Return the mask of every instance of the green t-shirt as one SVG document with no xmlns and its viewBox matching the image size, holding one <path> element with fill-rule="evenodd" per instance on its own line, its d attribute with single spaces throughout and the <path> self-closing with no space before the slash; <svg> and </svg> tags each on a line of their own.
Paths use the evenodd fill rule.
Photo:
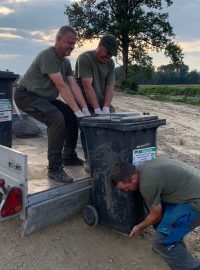
<svg viewBox="0 0 200 270">
<path fill-rule="evenodd" d="M 161 202 L 171 203 L 175 204 L 180 203 L 189 203 L 195 208 L 200 211 L 200 171 L 192 167 L 178 161 L 167 159 L 155 159 L 155 160 L 144 162 L 146 163 L 142 164 L 139 170 L 140 180 L 139 188 L 142 195 L 149 208 L 157 205 Z"/>
<path fill-rule="evenodd" d="M 61 72 L 61 73 L 66 84 L 67 82 L 67 76 L 71 76 L 73 75 L 71 66 L 70 62 L 67 58 L 61 59 L 57 53 L 54 47 L 50 47 L 42 51 L 41 51 L 33 61 L 31 65 L 26 72 L 23 77 L 19 80 L 18 85 L 25 87 L 29 91 L 33 92 L 38 95 L 46 98 L 51 100 L 55 100 L 58 97 L 59 93 L 54 84 L 49 77 L 48 74 Z"/>
<path fill-rule="evenodd" d="M 95 51 L 89 51 L 81 54 L 77 59 L 75 67 L 75 77 L 77 81 L 78 84 L 82 90 L 83 94 L 87 102 L 87 99 L 85 95 L 84 89 L 81 82 L 81 78 L 93 78 L 93 87 L 97 97 L 100 106 L 103 106 L 104 104 L 105 93 L 105 89 L 107 85 L 114 85 L 115 81 L 114 68 L 114 61 L 111 59 L 109 60 L 105 63 L 100 63 L 97 59 L 95 55 Z"/>
</svg>

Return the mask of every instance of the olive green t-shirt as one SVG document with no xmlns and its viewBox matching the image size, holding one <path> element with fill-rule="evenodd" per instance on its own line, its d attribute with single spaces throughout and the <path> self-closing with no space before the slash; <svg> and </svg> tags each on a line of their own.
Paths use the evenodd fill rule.
<svg viewBox="0 0 200 270">
<path fill-rule="evenodd" d="M 49 77 L 48 74 L 61 72 L 63 78 L 66 84 L 67 82 L 67 76 L 71 76 L 73 75 L 71 66 L 70 62 L 67 58 L 61 59 L 57 53 L 54 47 L 50 47 L 42 51 L 41 51 L 33 61 L 31 65 L 26 72 L 23 77 L 19 80 L 18 85 L 25 87 L 29 91 L 33 92 L 38 95 L 46 98 L 51 100 L 55 100 L 58 97 L 59 93 L 54 84 Z"/>
<path fill-rule="evenodd" d="M 105 63 L 100 63 L 97 59 L 95 55 L 95 51 L 89 51 L 81 54 L 77 59 L 75 67 L 75 77 L 78 84 L 82 90 L 83 94 L 87 101 L 82 83 L 81 82 L 81 78 L 93 78 L 93 87 L 97 97 L 100 106 L 104 106 L 105 93 L 105 89 L 107 85 L 114 85 L 115 81 L 114 68 L 114 62 L 111 58 Z"/>
<path fill-rule="evenodd" d="M 192 167 L 178 161 L 167 159 L 155 159 L 155 160 L 144 162 L 141 166 L 139 170 L 140 183 L 139 186 L 140 191 L 149 208 L 157 205 L 161 202 L 171 203 L 175 204 L 180 203 L 189 203 L 195 208 L 200 211 L 200 171 Z"/>
</svg>

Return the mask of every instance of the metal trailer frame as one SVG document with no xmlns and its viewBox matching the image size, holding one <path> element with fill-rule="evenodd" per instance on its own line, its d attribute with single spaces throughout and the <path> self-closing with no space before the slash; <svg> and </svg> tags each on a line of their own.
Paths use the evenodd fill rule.
<svg viewBox="0 0 200 270">
<path fill-rule="evenodd" d="M 89 177 L 75 181 L 70 184 L 55 183 L 46 189 L 32 194 L 28 194 L 28 159 L 27 155 L 20 152 L 1 145 L 0 146 L 0 178 L 5 179 L 5 188 L 9 190 L 16 185 L 22 189 L 23 197 L 23 208 L 21 212 L 15 216 L 19 215 L 23 221 L 20 233 L 22 237 L 26 236 L 50 226 L 81 212 L 85 205 L 89 204 L 91 201 L 91 180 Z M 4 194 L 0 207 L 1 208 L 6 198 L 6 194 Z M 0 215 L 0 221 L 8 220 L 11 216 L 3 219 Z M 52 180 L 44 179 L 44 181 L 50 181 Z"/>
</svg>

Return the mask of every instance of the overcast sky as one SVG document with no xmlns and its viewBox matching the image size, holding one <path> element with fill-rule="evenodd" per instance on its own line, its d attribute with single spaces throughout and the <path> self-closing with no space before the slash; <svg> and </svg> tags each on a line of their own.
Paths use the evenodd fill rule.
<svg viewBox="0 0 200 270">
<path fill-rule="evenodd" d="M 65 7 L 69 0 L 0 0 L 0 70 L 5 70 L 7 69 L 18 74 L 24 74 L 25 71 L 39 51 L 49 46 L 54 44 L 55 35 L 59 27 L 67 23 L 67 16 L 64 15 Z M 181 46 L 185 55 L 184 63 L 189 66 L 190 70 L 196 70 L 200 71 L 200 6 L 200 0 L 174 0 L 174 4 L 166 10 L 169 12 L 171 26 L 172 25 L 174 27 L 174 31 L 176 35 L 176 40 Z M 77 56 L 81 51 L 89 49 L 93 47 L 90 43 L 80 49 L 76 48 L 71 54 L 70 59 L 73 67 Z M 154 54 L 154 64 L 158 66 L 169 63 L 161 54 L 157 55 Z"/>
</svg>

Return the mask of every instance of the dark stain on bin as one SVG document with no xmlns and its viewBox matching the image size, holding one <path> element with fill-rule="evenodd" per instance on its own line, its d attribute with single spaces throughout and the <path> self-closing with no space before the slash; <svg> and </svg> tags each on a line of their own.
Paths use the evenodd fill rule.
<svg viewBox="0 0 200 270">
<path fill-rule="evenodd" d="M 143 116 L 137 113 L 128 113 L 123 115 L 115 113 L 110 115 L 93 117 L 88 117 L 81 120 L 80 124 L 85 134 L 92 182 L 92 203 L 98 214 L 99 222 L 104 225 L 122 233 L 129 234 L 134 225 L 138 224 L 142 220 L 143 220 L 147 213 L 144 203 L 139 191 L 132 193 L 128 193 L 118 190 L 113 184 L 110 178 L 111 170 L 116 162 L 125 161 L 132 163 L 133 157 L 133 150 L 145 147 L 156 147 L 156 132 L 158 127 L 166 124 L 166 119 L 160 119 L 156 116 L 147 115 Z"/>
</svg>

